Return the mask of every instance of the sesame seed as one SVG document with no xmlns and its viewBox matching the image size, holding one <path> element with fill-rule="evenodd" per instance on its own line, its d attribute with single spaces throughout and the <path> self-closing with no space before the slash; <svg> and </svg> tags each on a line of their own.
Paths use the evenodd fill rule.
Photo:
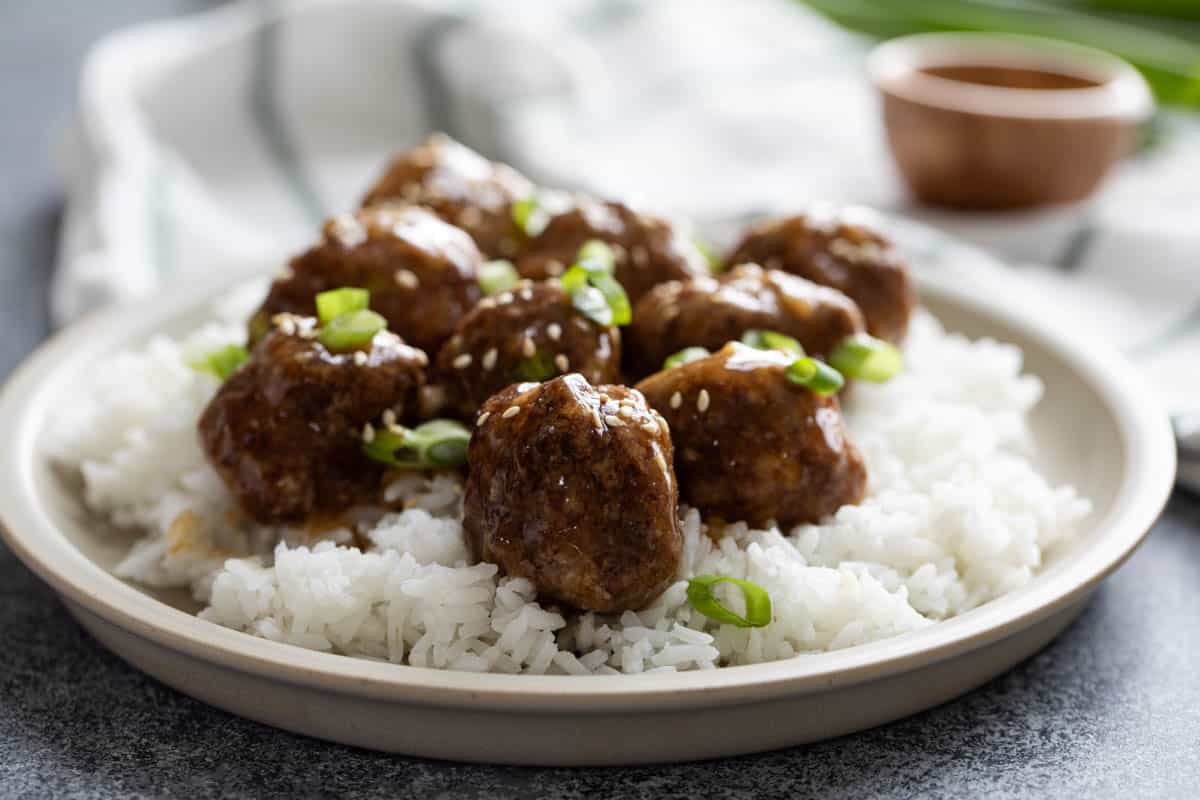
<svg viewBox="0 0 1200 800">
<path fill-rule="evenodd" d="M 427 365 L 429 360 L 427 356 L 424 351 L 420 350 L 416 350 L 415 353 L 414 358 L 417 362 L 419 364 L 423 366 Z"/>
<path fill-rule="evenodd" d="M 522 300 L 528 301 L 532 299 L 533 295 L 532 290 L 528 288 L 526 288 L 520 291 L 519 295 Z"/>
<path fill-rule="evenodd" d="M 419 280 L 415 273 L 406 269 L 400 269 L 395 274 L 395 280 L 398 285 L 408 289 L 416 289 L 419 285 Z"/>
<path fill-rule="evenodd" d="M 464 353 L 453 359 L 452 364 L 455 369 L 462 369 L 468 367 L 472 362 L 472 356 L 468 353 Z"/>
<path fill-rule="evenodd" d="M 536 353 L 536 347 L 532 339 L 526 336 L 522 344 L 522 354 L 528 358 L 532 358 Z"/>
<path fill-rule="evenodd" d="M 506 291 L 495 297 L 497 304 L 504 304 L 511 303 L 514 298 L 512 292 Z"/>
<path fill-rule="evenodd" d="M 361 350 L 359 351 L 355 351 L 353 357 L 355 364 L 362 366 L 368 364 L 368 354 Z"/>
<path fill-rule="evenodd" d="M 494 308 L 496 305 L 494 298 L 490 297 L 486 297 L 478 302 L 478 307 L 486 309 Z"/>
<path fill-rule="evenodd" d="M 502 417 L 506 419 L 511 418 L 518 414 L 520 411 L 520 407 L 515 405 L 509 407 L 503 412 Z"/>
<path fill-rule="evenodd" d="M 481 414 L 477 420 L 477 426 L 482 426 L 487 420 L 490 416 L 490 412 L 485 411 Z"/>
<path fill-rule="evenodd" d="M 618 415 L 630 419 L 636 417 L 636 411 L 630 405 L 621 404 L 618 410 Z"/>
<path fill-rule="evenodd" d="M 570 366 L 569 359 L 565 354 L 561 353 L 555 356 L 554 362 L 559 371 L 564 373 L 568 372 Z"/>
<path fill-rule="evenodd" d="M 594 424 L 597 428 L 601 428 L 602 426 L 601 418 L 597 409 L 593 408 L 590 413 Z"/>
<path fill-rule="evenodd" d="M 564 265 L 559 261 L 555 260 L 551 260 L 545 263 L 545 271 L 550 276 L 561 276 L 565 270 Z"/>
<path fill-rule="evenodd" d="M 523 393 L 527 391 L 540 385 L 538 382 L 523 382 L 517 385 L 517 389 L 519 393 Z"/>
<path fill-rule="evenodd" d="M 667 471 L 667 465 L 665 460 L 663 456 L 660 452 L 655 452 L 655 459 L 658 465 L 664 472 Z"/>
<path fill-rule="evenodd" d="M 669 404 L 672 409 L 677 409 L 681 407 L 682 403 L 682 396 L 680 392 L 677 391 L 672 394 L 669 401 Z"/>
<path fill-rule="evenodd" d="M 393 409 L 386 409 L 383 413 L 382 420 L 385 425 L 390 426 L 396 424 L 397 420 L 396 414 Z"/>
<path fill-rule="evenodd" d="M 549 338 L 554 341 L 559 340 L 562 334 L 562 327 L 557 323 L 550 323 L 546 328 L 546 333 Z"/>
<path fill-rule="evenodd" d="M 656 423 L 651 419 L 649 419 L 643 423 L 641 427 L 648 433 L 655 434 L 659 432 L 659 429 Z"/>
<path fill-rule="evenodd" d="M 624 421 L 617 416 L 609 414 L 604 417 L 605 421 L 609 425 L 613 427 L 620 427 L 625 425 Z"/>
<path fill-rule="evenodd" d="M 669 434 L 669 427 L 667 422 L 665 418 L 660 415 L 656 413 L 655 418 L 658 424 L 664 435 Z"/>
<path fill-rule="evenodd" d="M 697 398 L 697 409 L 702 413 L 706 411 L 710 404 L 710 397 L 707 389 L 701 389 Z"/>
<path fill-rule="evenodd" d="M 375 438 L 375 430 L 373 425 L 369 422 L 364 424 L 362 431 L 362 438 L 364 442 L 369 443 Z"/>
<path fill-rule="evenodd" d="M 498 354 L 497 349 L 493 347 L 486 351 L 481 360 L 481 364 L 485 370 L 490 370 L 496 365 Z"/>
</svg>

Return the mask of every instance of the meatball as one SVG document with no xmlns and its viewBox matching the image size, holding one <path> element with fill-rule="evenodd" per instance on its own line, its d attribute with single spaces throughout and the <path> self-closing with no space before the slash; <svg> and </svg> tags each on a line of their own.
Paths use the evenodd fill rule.
<svg viewBox="0 0 1200 800">
<path fill-rule="evenodd" d="M 395 158 L 371 188 L 362 202 L 364 207 L 386 202 L 402 201 L 428 207 L 442 219 L 465 230 L 489 258 L 512 257 L 524 235 L 513 224 L 511 207 L 513 202 L 531 195 L 535 189 L 527 179 L 508 166 L 491 162 L 443 134 L 435 134 L 417 147 Z"/>
<path fill-rule="evenodd" d="M 643 297 L 634 310 L 632 326 L 629 331 L 628 370 L 640 377 L 659 370 L 668 356 L 688 346 L 700 346 L 715 351 L 731 340 L 738 340 L 750 328 L 776 331 L 796 338 L 811 355 L 826 355 L 845 337 L 864 331 L 863 316 L 854 302 L 838 291 L 777 270 L 765 270 L 754 264 L 737 266 L 719 279 L 705 277 L 660 285 Z"/>
<path fill-rule="evenodd" d="M 281 315 L 278 328 L 267 334 L 253 352 L 250 360 L 224 382 L 199 419 L 199 436 L 205 453 L 246 514 L 263 524 L 301 521 L 313 512 L 337 512 L 376 497 L 383 468 L 361 453 L 361 430 L 389 410 L 402 420 L 412 419 L 427 360 L 424 352 L 406 345 L 391 332 L 379 332 L 364 349 L 333 353 L 313 337 L 315 319 Z"/>
<path fill-rule="evenodd" d="M 771 269 L 780 269 L 842 291 L 860 305 L 870 334 L 895 342 L 903 340 L 916 300 L 916 294 L 903 259 L 889 240 L 875 231 L 829 214 L 811 214 L 768 220 L 752 228 L 732 251 L 726 263 L 757 262 Z"/>
<path fill-rule="evenodd" d="M 667 419 L 676 449 L 675 468 L 683 499 L 708 514 L 761 526 L 773 519 L 784 527 L 818 521 L 843 505 L 861 502 L 868 478 L 862 457 L 847 435 L 836 396 L 825 397 L 790 382 L 784 372 L 794 357 L 778 351 L 759 350 L 734 342 L 712 355 L 657 374 L 637 384 L 651 405 Z"/>
<path fill-rule="evenodd" d="M 682 557 L 682 538 L 677 515 L 677 489 L 672 469 L 672 443 L 663 419 L 649 408 L 638 391 L 622 386 L 593 386 L 580 374 L 572 374 L 541 384 L 511 386 L 484 404 L 467 453 L 470 470 L 465 493 L 463 526 L 468 543 L 479 558 L 498 564 L 507 574 L 530 579 L 542 597 L 581 609 L 609 613 L 641 608 L 657 597 L 676 576 Z"/>
<path fill-rule="evenodd" d="M 542 232 L 525 247 L 518 258 L 517 267 L 523 276 L 535 279 L 558 276 L 575 260 L 578 250 L 588 240 L 596 239 L 611 244 L 616 256 L 616 276 L 633 303 L 659 283 L 709 274 L 706 259 L 693 242 L 667 221 L 658 217 L 637 213 L 620 203 L 584 199 L 573 209 L 553 217 Z"/>
<path fill-rule="evenodd" d="M 575 371 L 594 384 L 617 381 L 620 368 L 620 333 L 616 327 L 600 325 L 575 309 L 569 296 L 557 282 L 523 282 L 512 291 L 482 300 L 458 325 L 454 334 L 437 355 L 437 384 L 445 393 L 446 404 L 464 418 L 472 417 L 488 398 L 513 382 L 538 381 Z"/>
<path fill-rule="evenodd" d="M 370 307 L 387 318 L 389 328 L 414 346 L 433 354 L 450 335 L 458 321 L 481 298 L 476 275 L 483 258 L 469 236 L 423 209 L 415 206 L 378 206 L 331 218 L 324 226 L 322 242 L 291 261 L 287 274 L 273 282 L 268 297 L 249 325 L 252 344 L 268 330 L 272 316 L 281 312 L 309 315 L 315 314 L 315 296 L 320 292 L 345 286 L 368 288 L 371 293 Z"/>
</svg>

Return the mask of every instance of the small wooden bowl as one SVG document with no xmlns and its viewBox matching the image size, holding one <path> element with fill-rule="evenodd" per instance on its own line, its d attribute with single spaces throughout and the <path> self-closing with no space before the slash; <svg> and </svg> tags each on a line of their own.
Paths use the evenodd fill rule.
<svg viewBox="0 0 1200 800">
<path fill-rule="evenodd" d="M 918 199 L 928 204 L 970 209 L 1007 209 L 1076 202 L 1090 194 L 1115 162 L 1135 146 L 1138 128 L 1154 110 L 1151 92 L 1142 77 L 1125 62 L 1102 51 L 1035 37 L 962 33 L 934 33 L 894 39 L 878 46 L 868 58 L 868 75 L 881 94 L 888 143 L 904 179 Z"/>
</svg>

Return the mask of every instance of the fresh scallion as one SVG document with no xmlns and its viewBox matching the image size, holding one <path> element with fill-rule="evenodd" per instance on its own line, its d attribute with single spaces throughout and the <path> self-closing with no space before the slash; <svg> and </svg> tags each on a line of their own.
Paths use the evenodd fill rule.
<svg viewBox="0 0 1200 800">
<path fill-rule="evenodd" d="M 519 362 L 515 370 L 515 376 L 522 381 L 531 381 L 542 382 L 554 377 L 559 373 L 551 357 L 539 349 L 532 357 L 526 358 Z"/>
<path fill-rule="evenodd" d="M 892 344 L 863 333 L 846 338 L 829 354 L 829 364 L 848 378 L 865 380 L 873 382 L 885 382 L 903 370 L 903 354 Z"/>
<path fill-rule="evenodd" d="M 407 470 L 431 469 L 460 466 L 466 462 L 466 454 L 471 435 L 469 429 L 459 422 L 443 419 L 435 419 L 410 429 L 393 427 L 376 430 L 370 440 L 363 443 L 363 452 L 368 458 L 396 469 Z"/>
<path fill-rule="evenodd" d="M 710 273 L 714 275 L 721 273 L 723 270 L 723 264 L 713 247 L 703 240 L 694 238 L 692 241 L 696 248 L 706 260 Z"/>
<path fill-rule="evenodd" d="M 514 202 L 511 208 L 512 222 L 527 236 L 532 238 L 540 234 L 544 230 L 550 219 L 550 215 L 544 208 L 536 192 Z"/>
<path fill-rule="evenodd" d="M 741 342 L 756 349 L 773 350 L 778 350 L 788 353 L 802 356 L 806 353 L 799 341 L 792 337 L 774 331 L 758 329 L 751 329 L 744 332 Z"/>
<path fill-rule="evenodd" d="M 326 325 L 341 315 L 369 308 L 370 295 L 368 289 L 349 287 L 344 287 L 323 292 L 316 295 L 315 301 L 318 318 L 322 325 Z"/>
<path fill-rule="evenodd" d="M 695 346 L 686 348 L 675 353 L 664 360 L 662 369 L 665 371 L 711 355 L 709 350 L 702 347 Z"/>
<path fill-rule="evenodd" d="M 378 313 L 365 309 L 360 309 L 336 317 L 323 326 L 318 336 L 319 342 L 332 351 L 348 350 L 362 347 L 371 341 L 377 333 L 386 329 L 387 325 L 386 320 Z"/>
<path fill-rule="evenodd" d="M 841 373 L 822 361 L 809 357 L 802 357 L 795 360 L 787 369 L 785 373 L 788 380 L 793 383 L 807 388 L 819 395 L 825 396 L 837 393 L 844 385 L 845 381 Z"/>
<path fill-rule="evenodd" d="M 585 285 L 569 292 L 574 307 L 583 314 L 598 324 L 603 325 L 611 325 L 613 321 L 613 312 L 609 305 L 605 296 L 599 289 L 589 285 Z"/>
<path fill-rule="evenodd" d="M 249 351 L 244 347 L 233 343 L 209 353 L 190 365 L 196 370 L 210 373 L 223 382 L 249 359 Z"/>
<path fill-rule="evenodd" d="M 477 278 L 479 286 L 485 295 L 492 295 L 511 290 L 520 280 L 519 274 L 514 266 L 510 261 L 501 259 L 486 262 L 479 269 Z"/>
<path fill-rule="evenodd" d="M 575 263 L 591 273 L 600 272 L 611 274 L 615 271 L 615 254 L 611 246 L 600 240 L 588 240 L 578 250 Z"/>
<path fill-rule="evenodd" d="M 599 240 L 589 240 L 578 251 L 576 262 L 560 277 L 560 284 L 571 297 L 575 308 L 598 323 L 604 325 L 628 325 L 632 319 L 632 306 L 623 288 L 613 275 L 615 268 L 615 256 L 611 247 Z"/>
<path fill-rule="evenodd" d="M 767 591 L 753 582 L 725 576 L 705 575 L 688 579 L 687 597 L 691 606 L 705 616 L 717 622 L 744 628 L 749 627 L 764 627 L 772 621 L 772 609 L 770 597 Z M 721 604 L 715 593 L 715 587 L 721 583 L 727 583 L 737 586 L 741 591 L 744 599 L 745 613 L 743 617 Z"/>
</svg>

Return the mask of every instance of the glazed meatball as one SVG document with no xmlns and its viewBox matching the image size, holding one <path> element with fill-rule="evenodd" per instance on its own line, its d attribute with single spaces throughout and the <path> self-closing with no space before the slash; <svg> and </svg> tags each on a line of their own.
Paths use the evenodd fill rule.
<svg viewBox="0 0 1200 800">
<path fill-rule="evenodd" d="M 315 314 L 315 298 L 320 292 L 346 286 L 366 288 L 371 292 L 370 308 L 386 317 L 390 329 L 414 346 L 433 354 L 451 334 L 458 321 L 481 298 L 476 275 L 483 258 L 469 236 L 423 209 L 415 206 L 377 206 L 330 219 L 324 226 L 322 242 L 291 261 L 287 274 L 274 282 L 265 302 L 250 324 L 250 343 L 256 342 L 270 326 L 271 317 L 280 312 L 308 315 Z"/>
<path fill-rule="evenodd" d="M 661 417 L 649 409 L 640 393 L 625 386 L 593 386 L 577 373 L 544 383 L 516 385 L 491 398 L 483 407 L 468 450 L 469 476 L 465 492 L 463 525 L 467 540 L 479 558 L 498 564 L 505 573 L 530 579 L 542 597 L 584 610 L 611 613 L 641 608 L 656 598 L 675 577 L 682 557 L 682 538 L 677 515 L 677 490 L 672 469 L 672 442 Z"/>
<path fill-rule="evenodd" d="M 731 342 L 716 354 L 659 373 L 637 384 L 651 405 L 667 419 L 676 451 L 675 468 L 682 498 L 706 514 L 762 526 L 772 519 L 784 527 L 821 520 L 842 506 L 861 502 L 868 478 L 862 458 L 846 433 L 837 397 L 824 397 L 788 381 L 784 372 L 794 357 L 778 351 L 759 350 Z"/>
<path fill-rule="evenodd" d="M 520 381 L 539 381 L 575 371 L 594 384 L 617 381 L 620 368 L 620 333 L 616 327 L 600 325 L 575 309 L 569 296 L 557 282 L 523 282 L 511 291 L 482 300 L 457 326 L 454 336 L 442 347 L 437 359 L 437 385 L 443 390 L 448 407 L 463 418 L 471 418 L 490 396 L 507 386 Z"/>
<path fill-rule="evenodd" d="M 491 162 L 443 134 L 435 134 L 420 145 L 394 159 L 363 200 L 364 207 L 386 202 L 401 201 L 428 207 L 442 219 L 465 230 L 489 258 L 509 258 L 513 256 L 523 235 L 512 222 L 512 203 L 533 193 L 534 187 L 528 180 L 508 166 Z"/>
<path fill-rule="evenodd" d="M 534 279 L 558 276 L 573 263 L 581 246 L 589 240 L 601 240 L 612 246 L 616 257 L 616 276 L 633 303 L 659 283 L 709 274 L 706 260 L 693 242 L 667 221 L 658 217 L 637 213 L 620 203 L 583 199 L 575 208 L 553 217 L 543 231 L 526 246 L 518 258 L 517 267 L 523 276 Z"/>
<path fill-rule="evenodd" d="M 780 271 L 749 264 L 739 266 L 717 279 L 706 277 L 660 285 L 643 297 L 634 310 L 627 351 L 627 370 L 640 377 L 659 370 L 667 357 L 691 345 L 716 350 L 752 329 L 772 330 L 796 338 L 810 355 L 824 356 L 844 338 L 864 330 L 863 316 L 854 302 L 838 291 Z"/>
<path fill-rule="evenodd" d="M 361 433 L 366 423 L 376 421 L 389 409 L 400 420 L 412 419 L 423 377 L 427 356 L 387 331 L 377 333 L 366 348 L 345 352 L 332 352 L 313 337 L 315 319 L 280 315 L 279 327 L 266 335 L 247 362 L 224 382 L 199 419 L 199 436 L 206 455 L 247 515 L 263 524 L 301 521 L 314 512 L 337 512 L 376 497 L 383 468 L 361 453 Z"/>
<path fill-rule="evenodd" d="M 894 342 L 902 341 L 916 302 L 916 294 L 905 264 L 897 250 L 887 238 L 868 228 L 824 212 L 765 221 L 752 228 L 730 254 L 727 263 L 757 262 L 771 269 L 781 269 L 820 284 L 838 289 L 854 300 L 862 310 L 869 333 Z"/>
</svg>

